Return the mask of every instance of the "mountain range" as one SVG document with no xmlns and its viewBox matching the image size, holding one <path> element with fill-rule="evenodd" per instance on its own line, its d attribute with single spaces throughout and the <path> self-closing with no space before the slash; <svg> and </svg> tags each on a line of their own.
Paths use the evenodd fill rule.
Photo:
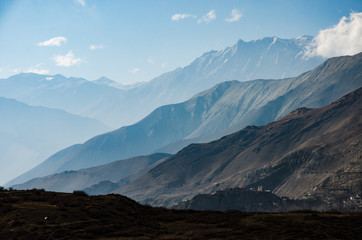
<svg viewBox="0 0 362 240">
<path fill-rule="evenodd" d="M 157 109 L 144 119 L 133 125 L 120 128 L 114 131 L 97 136 L 80 145 L 72 146 L 55 154 L 35 168 L 11 182 L 13 184 L 24 182 L 35 177 L 39 177 L 68 170 L 75 170 L 95 166 L 117 160 L 159 151 L 174 153 L 192 142 L 204 142 L 216 139 L 222 136 L 236 131 L 247 125 L 262 125 L 278 119 L 299 107 L 319 107 L 324 106 L 344 95 L 362 86 L 362 78 L 360 70 L 362 66 L 362 53 L 353 56 L 337 57 L 328 60 L 316 68 L 297 77 L 278 80 L 257 80 L 244 82 L 232 81 L 221 83 L 210 89 L 196 95 L 188 101 L 177 104 L 167 105 Z"/>
<path fill-rule="evenodd" d="M 55 152 L 60 150 L 72 144 L 81 143 L 90 137 L 110 130 L 110 129 L 101 123 L 95 120 L 71 114 L 62 110 L 30 106 L 21 102 L 11 99 L 0 97 L 0 183 L 4 183 L 13 178 L 36 166 Z"/>
<path fill-rule="evenodd" d="M 12 98 L 33 106 L 43 106 L 51 108 L 61 109 L 70 113 L 98 120 L 108 126 L 114 127 L 115 124 L 118 128 L 120 123 L 112 121 L 117 121 L 114 110 L 119 102 L 123 102 L 123 90 L 103 84 L 92 82 L 82 78 L 67 78 L 59 74 L 51 76 L 47 75 L 42 75 L 31 73 L 23 73 L 4 79 L 0 79 L 0 96 Z"/>
<path fill-rule="evenodd" d="M 362 152 L 362 87 L 325 107 L 313 109 L 300 108 L 277 121 L 263 126 L 249 126 L 235 133 L 225 136 L 218 140 L 204 144 L 192 144 L 150 170 L 145 174 L 114 192 L 127 196 L 140 202 L 155 205 L 169 206 L 190 198 L 198 193 L 210 193 L 219 189 L 236 188 L 256 188 L 260 186 L 277 195 L 297 199 L 311 199 L 315 197 L 319 197 L 334 209 L 341 209 L 362 193 L 362 164 L 361 160 Z M 353 207 L 362 207 L 359 202 L 355 202 Z"/>
<path fill-rule="evenodd" d="M 145 117 L 156 108 L 167 104 L 183 102 L 200 92 L 213 87 L 217 84 L 226 81 L 237 80 L 242 82 L 261 78 L 266 79 L 277 79 L 289 77 L 294 77 L 315 67 L 325 60 L 319 57 L 306 58 L 304 54 L 306 47 L 310 45 L 313 38 L 309 35 L 290 39 L 283 39 L 275 37 L 269 37 L 247 42 L 240 40 L 232 46 L 219 51 L 213 50 L 205 53 L 186 66 L 161 75 L 138 87 L 130 89 L 126 94 L 126 105 L 122 106 L 129 114 L 123 116 L 120 122 L 128 124 L 133 123 Z"/>
<path fill-rule="evenodd" d="M 316 57 L 307 59 L 304 55 L 305 47 L 310 44 L 312 37 L 305 36 L 293 39 L 267 38 L 246 42 L 240 40 L 233 46 L 223 50 L 207 52 L 187 66 L 164 74 L 145 83 L 140 83 L 126 86 L 104 77 L 94 81 L 89 81 L 83 78 L 65 77 L 61 75 L 42 75 L 31 73 L 23 73 L 4 79 L 0 79 L 0 96 L 15 99 L 30 105 L 36 105 L 60 109 L 75 114 L 95 119 L 102 122 L 106 125 L 115 128 L 122 126 L 133 124 L 146 116 L 156 108 L 163 105 L 185 101 L 197 93 L 224 81 L 235 80 L 243 81 L 260 78 L 277 78 L 292 77 L 311 69 L 321 63 L 323 59 Z"/>
</svg>

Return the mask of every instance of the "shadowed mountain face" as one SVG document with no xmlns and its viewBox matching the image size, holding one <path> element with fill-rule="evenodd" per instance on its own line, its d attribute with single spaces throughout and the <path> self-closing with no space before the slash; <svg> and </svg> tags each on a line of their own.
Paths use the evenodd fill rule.
<svg viewBox="0 0 362 240">
<path fill-rule="evenodd" d="M 204 142 L 216 139 L 222 136 L 236 131 L 247 125 L 261 125 L 280 118 L 298 107 L 319 107 L 324 106 L 337 99 L 345 94 L 362 86 L 362 74 L 360 70 L 362 66 L 362 53 L 354 56 L 332 58 L 313 70 L 294 78 L 278 80 L 258 80 L 241 83 L 237 81 L 225 82 L 195 96 L 186 102 L 160 107 L 138 123 L 95 137 L 80 145 L 73 146 L 56 153 L 36 168 L 12 182 L 13 184 L 25 181 L 35 177 L 39 177 L 67 170 L 75 170 L 94 166 L 138 155 L 145 155 L 155 152 L 167 152 L 172 153 L 176 152 L 192 142 Z"/>
<path fill-rule="evenodd" d="M 31 105 L 37 105 L 61 109 L 71 113 L 96 119 L 111 127 L 116 128 L 134 123 L 145 117 L 156 108 L 163 105 L 185 101 L 197 93 L 213 86 L 218 83 L 235 79 L 243 81 L 259 78 L 279 78 L 296 76 L 315 67 L 323 61 L 319 58 L 303 58 L 304 47 L 311 41 L 311 36 L 292 39 L 266 38 L 255 41 L 247 42 L 239 41 L 233 46 L 220 51 L 209 51 L 184 68 L 180 68 L 162 75 L 147 83 L 130 86 L 125 86 L 104 77 L 92 82 L 81 78 L 67 78 L 61 75 L 48 76 L 28 73 L 15 75 L 7 79 L 0 79 L 0 96 L 13 98 Z"/>
<path fill-rule="evenodd" d="M 105 165 L 76 171 L 68 171 L 46 177 L 33 179 L 25 183 L 12 186 L 16 189 L 34 189 L 32 188 L 44 189 L 50 191 L 71 192 L 75 190 L 80 190 L 86 188 L 103 181 L 115 182 L 149 166 L 162 159 L 171 156 L 170 154 L 158 153 L 148 156 L 142 156 L 110 163 Z"/>
<path fill-rule="evenodd" d="M 36 166 L 53 153 L 69 145 L 82 142 L 92 136 L 109 130 L 109 128 L 95 120 L 71 114 L 61 110 L 52 109 L 44 107 L 38 107 L 30 106 L 15 100 L 0 97 L 0 185 Z"/>
<path fill-rule="evenodd" d="M 235 188 L 233 189 L 219 190 L 210 194 L 198 194 L 190 200 L 181 202 L 172 208 L 179 209 L 208 210 L 226 211 L 231 210 L 237 210 L 245 212 L 282 212 L 302 210 L 308 209 L 310 210 L 327 211 L 332 209 L 331 207 L 319 199 L 310 199 L 296 200 L 279 197 L 273 193 L 253 190 L 247 190 L 239 188 Z M 351 211 L 353 209 L 348 208 L 347 211 Z M 355 210 L 361 210 L 360 208 Z"/>
<path fill-rule="evenodd" d="M 128 196 L 141 202 L 156 205 L 170 206 L 182 200 L 187 199 L 199 193 L 205 193 L 220 189 L 235 187 L 254 188 L 260 185 L 278 195 L 296 198 L 318 196 L 331 204 L 339 202 L 335 198 L 349 198 L 362 193 L 362 99 L 362 87 L 328 106 L 317 109 L 299 108 L 280 120 L 261 127 L 253 126 L 246 127 L 242 130 L 207 144 L 192 144 L 164 162 L 129 184 L 114 192 Z"/>
</svg>

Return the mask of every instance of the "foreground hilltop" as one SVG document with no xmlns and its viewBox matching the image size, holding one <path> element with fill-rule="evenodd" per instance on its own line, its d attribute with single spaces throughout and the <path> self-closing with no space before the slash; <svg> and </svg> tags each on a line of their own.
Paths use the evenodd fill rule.
<svg viewBox="0 0 362 240">
<path fill-rule="evenodd" d="M 295 212 L 270 214 L 266 213 L 244 213 L 236 211 L 226 212 L 204 211 L 185 211 L 171 210 L 141 205 L 125 197 L 118 195 L 96 196 L 89 197 L 82 192 L 70 194 L 34 190 L 30 191 L 0 191 L 0 239 L 7 239 L 293 239 L 297 238 L 320 239 L 359 239 L 362 233 L 362 213 L 341 213 Z"/>
</svg>

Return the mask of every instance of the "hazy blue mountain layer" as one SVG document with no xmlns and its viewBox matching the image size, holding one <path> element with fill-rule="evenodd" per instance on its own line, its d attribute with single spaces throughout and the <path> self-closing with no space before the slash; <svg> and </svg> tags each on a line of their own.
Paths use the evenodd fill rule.
<svg viewBox="0 0 362 240">
<path fill-rule="evenodd" d="M 81 78 L 67 78 L 61 75 L 55 75 L 51 76 L 45 75 L 40 75 L 32 73 L 23 73 L 4 79 L 0 79 L 0 96 L 12 98 L 21 101 L 30 105 L 43 106 L 60 109 L 75 114 L 96 119 L 104 123 L 109 126 L 120 125 L 112 121 L 117 121 L 117 106 L 123 99 L 123 91 L 117 88 L 91 82 Z"/>
<path fill-rule="evenodd" d="M 189 65 L 164 74 L 136 88 L 131 89 L 126 94 L 128 101 L 132 101 L 133 108 L 127 109 L 130 114 L 124 115 L 121 122 L 132 123 L 144 117 L 156 108 L 163 105 L 185 101 L 197 93 L 212 87 L 217 84 L 226 81 L 237 80 L 241 82 L 260 78 L 269 79 L 277 79 L 297 76 L 302 73 L 310 70 L 324 61 L 320 57 L 306 58 L 304 54 L 305 47 L 310 44 L 312 37 L 308 36 L 304 36 L 291 39 L 282 39 L 275 37 L 268 37 L 253 41 L 247 42 L 240 40 L 233 46 L 219 51 L 209 51 L 196 59 Z"/>
<path fill-rule="evenodd" d="M 4 79 L 0 79 L 0 96 L 4 97 L 13 98 L 31 105 L 37 105 L 61 109 L 71 113 L 96 119 L 114 128 L 135 123 L 145 117 L 156 108 L 163 105 L 185 101 L 197 93 L 213 86 L 218 83 L 233 80 L 243 81 L 260 78 L 280 78 L 296 76 L 315 67 L 323 61 L 321 58 L 304 58 L 304 47 L 310 43 L 312 37 L 302 37 L 291 39 L 281 39 L 276 38 L 265 38 L 254 41 L 246 42 L 239 40 L 235 45 L 224 50 L 207 52 L 187 66 L 164 74 L 146 83 L 142 83 L 129 86 L 123 85 L 104 77 L 94 81 L 88 81 L 82 78 L 67 78 L 61 75 L 41 75 L 30 73 L 20 74 Z"/>
<path fill-rule="evenodd" d="M 137 172 L 138 171 L 148 167 L 160 160 L 172 156 L 169 154 L 157 153 L 152 155 L 135 157 L 134 158 L 116 161 L 108 164 L 86 169 L 82 169 L 77 171 L 67 171 L 41 178 L 36 178 L 22 184 L 12 186 L 16 189 L 31 189 L 35 188 L 49 190 L 49 191 L 72 192 L 75 190 L 81 190 L 103 181 L 116 182 Z"/>
<path fill-rule="evenodd" d="M 247 125 L 262 125 L 278 119 L 299 107 L 319 107 L 324 106 L 344 95 L 362 86 L 362 53 L 354 56 L 339 57 L 330 59 L 316 68 L 297 77 L 279 80 L 259 80 L 244 82 L 233 81 L 221 83 L 210 89 L 198 94 L 186 102 L 161 107 L 155 110 L 148 116 L 134 125 L 123 127 L 117 130 L 94 137 L 83 144 L 70 147 L 55 154 L 49 158 L 40 165 L 11 183 L 20 183 L 35 177 L 39 177 L 67 170 L 75 170 L 95 166 L 117 160 L 139 155 L 146 155 L 155 151 L 166 150 L 172 154 L 192 142 L 202 142 L 209 141 L 241 129 Z"/>
<path fill-rule="evenodd" d="M 109 128 L 95 120 L 71 114 L 64 111 L 42 107 L 38 107 L 30 106 L 15 100 L 0 97 L 0 185 L 4 183 L 36 166 L 53 153 L 62 149 L 72 144 L 81 143 L 90 137 L 109 130 Z"/>
</svg>

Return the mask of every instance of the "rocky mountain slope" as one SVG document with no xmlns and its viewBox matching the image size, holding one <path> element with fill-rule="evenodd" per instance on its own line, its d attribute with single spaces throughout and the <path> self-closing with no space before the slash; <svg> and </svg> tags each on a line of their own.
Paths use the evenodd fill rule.
<svg viewBox="0 0 362 240">
<path fill-rule="evenodd" d="M 189 198 L 200 193 L 209 193 L 218 189 L 222 189 L 238 187 L 243 188 L 255 188 L 260 185 L 279 196 L 285 196 L 291 198 L 306 198 L 316 196 L 320 197 L 329 204 L 340 202 L 335 198 L 351 199 L 362 193 L 362 87 L 343 97 L 337 101 L 325 107 L 316 109 L 300 108 L 279 120 L 263 126 L 249 126 L 240 131 L 217 140 L 206 144 L 191 144 L 166 161 L 152 169 L 141 177 L 114 192 L 123 194 L 143 203 L 168 206 Z"/>
<path fill-rule="evenodd" d="M 0 185 L 4 183 L 36 166 L 53 153 L 67 146 L 78 143 L 82 143 L 90 137 L 109 130 L 109 128 L 95 120 L 71 114 L 61 110 L 39 107 L 30 106 L 21 102 L 11 99 L 0 97 Z"/>
<path fill-rule="evenodd" d="M 233 81 L 221 83 L 210 89 L 196 95 L 186 102 L 160 107 L 138 123 L 95 137 L 80 145 L 73 146 L 56 153 L 36 168 L 21 177 L 23 181 L 67 170 L 75 170 L 99 165 L 117 160 L 139 155 L 145 155 L 155 152 L 165 152 L 174 153 L 192 142 L 206 142 L 238 130 L 250 124 L 262 125 L 280 118 L 298 107 L 320 107 L 326 105 L 347 93 L 362 86 L 362 53 L 354 56 L 348 56 L 329 59 L 324 63 L 313 70 L 294 78 L 278 80 L 257 80 L 246 82 Z M 18 179 L 13 184 L 20 183 Z"/>
</svg>

